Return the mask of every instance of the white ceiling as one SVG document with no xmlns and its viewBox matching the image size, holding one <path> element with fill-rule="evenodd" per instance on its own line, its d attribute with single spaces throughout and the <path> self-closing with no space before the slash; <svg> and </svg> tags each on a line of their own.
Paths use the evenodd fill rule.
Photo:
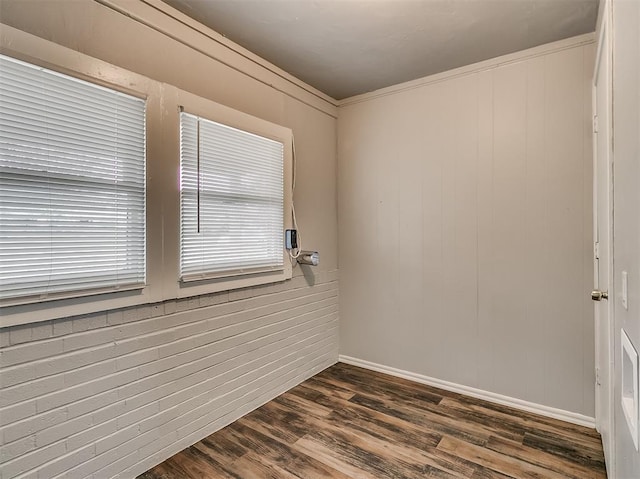
<svg viewBox="0 0 640 479">
<path fill-rule="evenodd" d="M 164 0 L 165 2 L 332 97 L 340 99 L 561 39 L 594 31 L 599 0 Z"/>
</svg>

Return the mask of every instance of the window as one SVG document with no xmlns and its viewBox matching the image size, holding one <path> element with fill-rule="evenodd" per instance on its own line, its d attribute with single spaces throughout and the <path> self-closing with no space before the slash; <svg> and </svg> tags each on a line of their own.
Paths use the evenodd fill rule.
<svg viewBox="0 0 640 479">
<path fill-rule="evenodd" d="M 284 248 L 284 229 L 293 227 L 293 133 L 291 129 L 225 106 L 206 98 L 30 36 L 6 32 L 13 48 L 8 51 L 64 72 L 72 72 L 70 76 L 0 54 L 0 327 L 4 327 L 285 281 L 293 276 L 293 264 Z"/>
<path fill-rule="evenodd" d="M 284 225 L 284 143 L 187 113 L 183 111 L 180 115 L 180 163 L 181 209 L 180 273 L 182 281 L 284 270 L 283 232 Z"/>
<path fill-rule="evenodd" d="M 145 100 L 6 57 L 0 55 L 0 299 L 59 297 L 58 293 L 108 291 L 143 286 L 145 279 Z"/>
</svg>

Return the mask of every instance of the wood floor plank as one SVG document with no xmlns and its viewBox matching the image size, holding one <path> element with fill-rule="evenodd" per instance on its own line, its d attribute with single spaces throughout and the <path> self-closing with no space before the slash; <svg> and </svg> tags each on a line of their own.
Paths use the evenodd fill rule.
<svg viewBox="0 0 640 479">
<path fill-rule="evenodd" d="M 579 445 L 575 445 L 561 438 L 555 437 L 543 431 L 539 431 L 536 433 L 526 433 L 523 444 L 539 450 L 550 452 L 578 464 L 582 464 L 590 468 L 604 469 L 604 454 L 588 450 Z"/>
<path fill-rule="evenodd" d="M 322 430 L 325 441 L 327 436 L 334 438 L 344 435 L 346 443 L 350 445 L 356 444 L 361 449 L 361 454 L 369 460 L 371 455 L 383 458 L 389 464 L 401 464 L 402 470 L 404 474 L 416 473 L 419 477 L 428 472 L 435 473 L 434 469 L 458 477 L 468 477 L 474 472 L 474 468 L 453 457 L 445 458 L 435 452 L 435 447 L 439 441 L 420 447 L 405 441 L 399 441 L 397 436 L 394 437 L 372 434 L 371 430 L 374 426 L 369 428 L 361 427 L 354 428 L 340 418 L 337 414 L 326 418 L 322 424 L 317 424 L 313 431 L 304 437 L 318 437 L 317 432 Z M 344 444 L 339 450 L 344 450 Z"/>
<path fill-rule="evenodd" d="M 411 423 L 396 419 L 396 423 L 389 428 L 389 419 L 393 422 L 394 418 L 371 411 L 365 415 L 365 420 L 358 420 L 359 415 L 368 410 L 347 401 L 334 399 L 336 408 L 332 415 L 316 417 L 323 423 L 310 424 L 313 431 L 323 430 L 335 438 L 346 430 L 353 434 L 347 441 L 348 444 L 366 444 L 366 449 L 358 454 L 365 457 L 370 453 L 386 455 L 404 463 L 408 462 L 419 467 L 410 472 L 405 465 L 403 477 L 410 477 L 411 472 L 417 473 L 419 477 L 453 477 L 466 478 L 473 477 L 479 466 L 435 448 L 442 437 L 438 434 L 432 434 L 414 427 Z M 385 472 L 395 478 L 395 469 L 390 469 Z M 477 477 L 500 477 L 495 474 L 485 474 Z M 312 432 L 305 439 L 315 436 Z M 338 451 L 342 452 L 345 448 L 341 446 Z M 330 429 L 329 424 L 336 426 Z M 376 474 L 383 474 L 380 470 Z M 374 420 L 373 415 L 378 415 Z M 417 431 L 422 431 L 422 436 Z M 303 388 L 297 388 L 298 392 Z"/>
<path fill-rule="evenodd" d="M 228 472 L 221 464 L 211 457 L 203 453 L 194 446 L 190 446 L 168 460 L 165 465 L 172 477 L 180 478 L 191 477 L 219 477 L 225 479 L 239 479 L 233 472 Z"/>
<path fill-rule="evenodd" d="M 177 479 L 181 476 L 179 471 L 171 467 L 168 460 L 167 462 L 161 464 L 157 466 L 149 472 L 153 474 L 151 477 L 154 479 Z"/>
<path fill-rule="evenodd" d="M 303 437 L 294 444 L 293 448 L 303 453 L 316 458 L 328 466 L 333 468 L 338 471 L 353 479 L 378 479 L 378 476 L 363 469 L 358 465 L 353 465 L 350 460 L 345 460 L 340 456 L 336 455 L 332 449 L 319 442 L 312 440 L 311 438 Z"/>
<path fill-rule="evenodd" d="M 287 424 L 282 423 L 276 420 L 266 411 L 261 410 L 262 415 L 256 415 L 246 416 L 238 420 L 239 424 L 245 425 L 259 433 L 263 434 L 288 445 L 293 444 L 307 432 L 300 434 L 295 425 L 291 427 Z"/>
<path fill-rule="evenodd" d="M 443 436 L 415 426 L 411 423 L 364 408 L 347 401 L 341 400 L 341 404 L 327 417 L 322 416 L 317 418 L 338 428 L 343 428 L 356 433 L 360 432 L 366 435 L 397 446 L 402 446 L 407 449 L 405 455 L 409 453 L 419 453 L 421 461 L 458 477 L 471 477 L 476 469 L 473 464 L 450 455 L 435 448 Z M 275 401 L 267 407 L 286 407 Z"/>
<path fill-rule="evenodd" d="M 266 460 L 260 455 L 253 452 L 249 452 L 234 462 L 231 466 L 236 474 L 243 479 L 299 479 L 304 476 L 293 475 L 279 466 Z"/>
<path fill-rule="evenodd" d="M 417 409 L 432 417 L 432 414 L 436 414 L 444 419 L 448 419 L 458 423 L 462 421 L 466 422 L 470 424 L 475 423 L 479 425 L 483 430 L 487 431 L 491 434 L 500 436 L 510 440 L 518 441 L 522 441 L 527 430 L 524 425 L 516 421 L 506 421 L 499 417 L 487 413 L 481 414 L 477 411 L 470 408 L 459 407 L 457 408 L 450 407 L 455 404 L 456 398 L 452 396 L 448 397 L 443 397 L 439 403 L 435 404 L 431 402 L 419 401 L 413 401 L 406 398 L 399 398 L 388 396 L 378 395 L 376 399 L 382 399 L 397 406 L 405 406 L 412 409 Z M 368 392 L 359 392 L 358 396 L 367 396 L 373 398 Z"/>
<path fill-rule="evenodd" d="M 520 458 L 532 464 L 543 467 L 552 471 L 565 475 L 569 478 L 580 479 L 602 479 L 607 477 L 602 467 L 592 468 L 579 464 L 572 460 L 544 451 L 531 448 L 531 447 L 509 441 L 502 438 L 495 437 L 491 437 L 485 448 L 508 456 Z"/>
<path fill-rule="evenodd" d="M 516 477 L 528 479 L 566 479 L 567 476 L 529 463 L 520 459 L 510 456 L 498 453 L 483 447 L 476 446 L 454 438 L 444 437 L 438 446 L 438 448 L 464 458 L 470 461 L 512 477 Z"/>
<path fill-rule="evenodd" d="M 310 395 L 305 393 L 305 391 L 312 392 L 311 396 L 316 398 L 320 396 L 321 393 L 303 386 L 299 385 L 275 399 L 274 401 L 285 405 L 292 410 L 303 411 L 309 414 L 322 417 L 327 416 L 333 411 L 333 401 L 340 401 L 339 397 L 328 398 L 324 403 L 316 400 L 306 401 L 300 401 Z"/>
<path fill-rule="evenodd" d="M 518 410 L 345 364 L 338 363 L 141 475 L 138 479 L 264 479 L 416 479 L 420 478 L 475 479 L 606 479 L 606 474 L 600 437 L 594 430 Z"/>
<path fill-rule="evenodd" d="M 595 453 L 602 451 L 601 442 L 590 435 L 575 434 L 574 429 L 567 426 L 559 421 L 550 424 L 546 422 L 538 421 L 529 417 L 518 414 L 513 411 L 509 413 L 496 410 L 492 408 L 487 408 L 485 404 L 475 404 L 462 401 L 458 398 L 444 398 L 440 405 L 443 410 L 448 410 L 453 415 L 457 415 L 482 423 L 492 422 L 500 424 L 504 427 L 517 431 L 524 435 L 525 433 L 530 432 L 543 431 L 556 437 L 563 438 L 590 450 Z"/>
<path fill-rule="evenodd" d="M 268 434 L 273 436 L 283 442 L 291 444 L 308 432 L 308 425 L 304 417 L 306 414 L 304 411 L 300 412 L 298 408 L 294 409 L 289 408 L 285 409 L 274 409 L 274 401 L 267 404 L 241 419 L 241 421 L 246 419 L 262 425 L 261 430 L 268 430 Z"/>
<path fill-rule="evenodd" d="M 291 474 L 298 475 L 303 478 L 324 478 L 329 477 L 337 479 L 346 479 L 346 477 L 334 469 L 318 461 L 312 456 L 299 454 L 291 445 L 285 444 L 267 435 L 262 434 L 244 423 L 240 420 L 225 428 L 236 440 L 253 453 L 257 453 L 265 459 Z"/>
<path fill-rule="evenodd" d="M 403 406 L 413 409 L 418 409 L 429 414 L 436 414 L 445 418 L 450 418 L 457 422 L 463 419 L 481 424 L 483 428 L 488 430 L 492 434 L 501 436 L 511 440 L 522 441 L 526 430 L 521 424 L 514 422 L 499 421 L 495 417 L 488 421 L 483 418 L 477 418 L 478 414 L 474 411 L 461 408 L 453 411 L 446 407 L 441 406 L 444 404 L 452 404 L 441 397 L 437 396 L 442 401 L 434 402 L 434 395 L 430 393 L 428 401 L 411 399 L 400 390 L 396 391 L 392 394 L 388 393 L 387 388 L 378 388 L 366 387 L 359 390 L 356 396 L 363 397 L 367 397 L 373 400 L 380 400 L 384 402 L 391 403 L 396 407 Z M 334 379 L 329 383 L 338 386 L 344 384 L 342 379 L 338 380 Z M 300 394 L 301 390 L 308 389 L 305 384 L 300 389 L 293 390 L 290 392 Z M 422 397 L 419 395 L 414 393 L 414 397 Z M 323 377 L 321 381 L 327 380 Z M 326 404 L 327 399 L 323 399 Z"/>
<path fill-rule="evenodd" d="M 383 448 L 377 443 L 359 435 L 338 430 L 331 430 L 325 427 L 323 431 L 312 431 L 296 444 L 304 443 L 311 450 L 318 448 L 329 450 L 331 455 L 340 459 L 341 461 L 368 473 L 377 478 L 391 478 L 418 479 L 426 477 L 438 477 L 455 478 L 455 476 L 419 461 L 413 461 L 399 454 L 397 450 L 391 450 L 390 444 Z"/>
<path fill-rule="evenodd" d="M 486 467 L 478 466 L 478 468 L 474 474 L 470 479 L 514 479 L 513 476 L 509 476 L 493 470 Z"/>
<path fill-rule="evenodd" d="M 404 421 L 360 407 L 354 404 L 349 407 L 335 410 L 327 419 L 336 425 L 342 425 L 354 430 L 359 430 L 383 440 L 391 441 L 395 443 L 424 449 L 437 446 L 442 437 L 440 433 L 425 430 L 415 426 L 411 423 Z"/>
<path fill-rule="evenodd" d="M 435 413 L 408 405 L 358 393 L 346 402 L 336 398 L 329 398 L 314 391 L 309 395 L 309 388 L 303 386 L 290 390 L 287 394 L 300 395 L 303 399 L 313 402 L 318 402 L 323 405 L 338 410 L 358 406 L 357 411 L 362 412 L 367 411 L 373 411 L 381 415 L 401 421 L 405 424 L 417 425 L 422 430 L 428 430 L 440 435 L 447 434 L 461 437 L 466 440 L 483 445 L 490 436 L 490 432 L 470 424 L 458 424 L 452 425 L 452 421 Z"/>
<path fill-rule="evenodd" d="M 370 380 L 381 381 L 389 385 L 396 385 L 401 388 L 411 390 L 423 388 L 433 394 L 447 398 L 451 398 L 463 403 L 480 406 L 483 408 L 526 420 L 535 424 L 548 425 L 562 431 L 568 431 L 580 438 L 592 440 L 595 444 L 599 445 L 601 440 L 599 433 L 594 429 L 543 416 L 495 403 L 488 402 L 480 399 L 448 391 L 438 388 L 414 382 L 406 379 L 388 375 L 343 363 L 338 363 L 334 367 L 340 371 L 347 370 L 349 375 L 358 377 L 363 381 Z M 325 378 L 321 373 L 313 378 Z M 326 376 L 330 378 L 335 376 L 332 372 Z"/>
<path fill-rule="evenodd" d="M 335 397 L 346 400 L 350 399 L 356 392 L 351 389 L 349 389 L 334 385 L 329 385 L 324 382 L 319 380 L 315 377 L 313 377 L 303 383 L 308 388 L 316 390 L 328 396 Z"/>
<path fill-rule="evenodd" d="M 537 414 L 503 405 L 489 402 L 476 398 L 459 394 L 450 396 L 460 402 L 479 406 L 486 409 L 498 412 L 514 417 L 520 418 L 528 422 L 542 426 L 550 426 L 558 430 L 567 432 L 570 434 L 574 434 L 579 438 L 592 441 L 597 444 L 601 444 L 601 439 L 600 435 L 595 429 L 559 420 L 551 417 L 541 416 Z"/>
<path fill-rule="evenodd" d="M 318 381 L 324 381 L 332 385 L 339 387 L 347 385 L 351 385 L 356 387 L 358 393 L 389 397 L 396 399 L 406 400 L 410 400 L 418 402 L 438 404 L 442 399 L 442 395 L 423 387 L 416 387 L 412 385 L 385 380 L 387 379 L 371 381 L 371 377 L 367 378 L 355 368 L 348 369 L 340 368 L 335 376 L 324 375 L 321 373 L 317 377 Z"/>
<path fill-rule="evenodd" d="M 221 433 L 214 438 L 210 436 L 193 445 L 194 448 L 205 454 L 222 466 L 228 466 L 248 452 L 248 450 L 235 442 L 224 437 Z"/>
<path fill-rule="evenodd" d="M 420 426 L 432 431 L 435 431 L 441 434 L 459 438 L 471 443 L 481 445 L 485 445 L 491 435 L 491 432 L 473 424 L 465 422 L 456 422 L 444 417 L 435 414 L 401 406 L 393 405 L 385 401 L 377 400 L 367 396 L 357 394 L 349 401 L 362 406 L 395 417 Z"/>
<path fill-rule="evenodd" d="M 379 439 L 400 445 L 434 453 L 433 449 L 441 439 L 442 435 L 436 432 L 427 430 L 411 423 L 358 405 L 342 399 L 330 416 L 319 418 L 337 427 L 342 427 L 352 431 L 359 431 Z M 274 400 L 273 404 L 268 405 L 269 409 L 285 407 Z M 437 457 L 446 462 L 447 458 L 442 458 L 442 454 L 439 450 L 434 452 Z"/>
</svg>

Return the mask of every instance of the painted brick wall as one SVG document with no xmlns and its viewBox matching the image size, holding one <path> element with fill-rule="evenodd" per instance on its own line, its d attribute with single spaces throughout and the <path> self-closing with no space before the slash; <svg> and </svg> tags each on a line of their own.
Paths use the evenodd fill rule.
<svg viewBox="0 0 640 479">
<path fill-rule="evenodd" d="M 1 391 L 0 396 L 0 478 L 82 478 L 132 477 L 236 419 L 337 361 L 338 279 L 335 271 L 317 274 L 311 286 L 304 275 L 287 282 L 33 324 L 0 330 Z"/>
<path fill-rule="evenodd" d="M 183 18 L 161 2 L 133 0 L 25 2 L 21 0 L 1 0 L 0 7 L 3 35 L 0 42 L 7 42 L 9 27 L 25 34 L 33 56 L 54 63 L 62 59 L 92 67 L 96 76 L 110 67 L 94 63 L 96 59 L 292 129 L 296 139 L 297 164 L 296 213 L 306 245 L 321 252 L 322 260 L 320 267 L 294 271 L 295 279 L 277 284 L 62 319 L 0 330 L 0 478 L 130 478 L 144 471 L 337 361 L 338 353 L 337 317 L 338 290 L 335 126 L 337 109 L 320 95 L 248 53 L 237 53 L 223 37 Z M 177 254 L 171 245 L 179 233 L 165 237 L 167 255 Z M 160 155 L 154 161 L 172 162 Z"/>
</svg>

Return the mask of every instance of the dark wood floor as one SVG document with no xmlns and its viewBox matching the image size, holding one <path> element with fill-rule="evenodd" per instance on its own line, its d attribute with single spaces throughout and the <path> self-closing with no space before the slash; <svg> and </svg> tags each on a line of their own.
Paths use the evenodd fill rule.
<svg viewBox="0 0 640 479">
<path fill-rule="evenodd" d="M 606 477 L 600 435 L 594 430 L 543 417 L 340 363 L 338 363 L 225 428 L 177 454 L 139 477 L 143 479 L 204 478 L 300 478 L 304 479 L 327 478 L 473 478 L 568 478 L 585 479 Z"/>
</svg>

